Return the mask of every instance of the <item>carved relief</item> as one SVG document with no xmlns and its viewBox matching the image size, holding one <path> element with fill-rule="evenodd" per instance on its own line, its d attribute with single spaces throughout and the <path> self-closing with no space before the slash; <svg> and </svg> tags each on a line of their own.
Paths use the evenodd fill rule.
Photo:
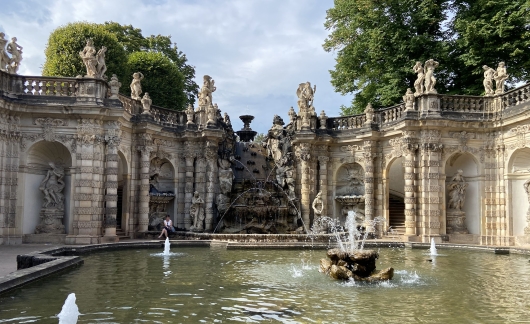
<svg viewBox="0 0 530 324">
<path fill-rule="evenodd" d="M 51 142 L 55 141 L 55 128 L 59 126 L 67 126 L 68 122 L 67 120 L 48 118 L 50 117 L 46 118 L 37 118 L 34 123 L 35 125 L 39 125 L 43 127 L 43 136 L 44 140 Z"/>
</svg>

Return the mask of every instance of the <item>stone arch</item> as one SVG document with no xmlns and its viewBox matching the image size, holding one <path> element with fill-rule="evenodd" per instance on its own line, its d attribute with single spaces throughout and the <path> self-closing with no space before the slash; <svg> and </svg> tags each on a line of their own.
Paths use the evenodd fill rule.
<svg viewBox="0 0 530 324">
<path fill-rule="evenodd" d="M 405 234 L 405 207 L 404 203 L 405 191 L 405 183 L 403 162 L 405 158 L 401 155 L 396 157 L 392 157 L 387 164 L 383 174 L 384 206 L 383 205 L 384 216 L 387 222 L 386 224 L 394 231 L 399 234 Z"/>
<path fill-rule="evenodd" d="M 524 188 L 525 182 L 530 179 L 530 148 L 521 148 L 513 151 L 508 160 L 507 171 L 507 181 L 506 196 L 511 198 L 509 203 L 507 204 L 508 214 L 513 220 L 513 227 L 511 230 L 513 234 L 518 240 L 525 235 L 525 230 L 530 229 L 530 224 L 528 221 L 527 213 L 530 207 L 528 196 Z M 526 241 L 521 243 L 526 244 Z"/>
<path fill-rule="evenodd" d="M 167 158 L 155 157 L 151 159 L 149 175 L 150 177 L 150 188 L 149 193 L 150 197 L 149 206 L 149 224 L 151 229 L 155 229 L 162 220 L 165 215 L 169 213 L 175 225 L 175 219 L 176 191 L 175 172 L 176 170 L 172 162 Z"/>
<path fill-rule="evenodd" d="M 480 234 L 481 230 L 481 215 L 482 203 L 481 205 L 482 180 L 480 176 L 479 161 L 474 155 L 468 152 L 455 152 L 449 156 L 444 160 L 445 180 L 445 188 L 447 187 L 451 180 L 460 169 L 464 172 L 462 174 L 467 184 L 465 192 L 465 198 L 464 205 L 462 209 L 465 213 L 465 225 L 470 234 Z M 446 214 L 445 226 L 450 226 L 447 214 L 450 212 L 448 204 L 449 197 L 446 189 L 444 189 L 444 199 Z M 450 234 L 448 229 L 448 234 Z"/>
<path fill-rule="evenodd" d="M 131 234 L 135 225 L 131 223 L 130 201 L 131 185 L 131 174 L 129 164 L 127 160 L 126 155 L 121 151 L 119 149 L 117 153 L 118 157 L 118 178 L 117 176 L 118 185 L 117 196 L 118 194 L 117 209 L 117 219 L 116 217 L 117 225 L 117 230 L 118 232 L 127 233 Z"/>
<path fill-rule="evenodd" d="M 33 234 L 37 226 L 40 222 L 40 214 L 44 199 L 44 194 L 39 188 L 47 173 L 50 168 L 49 162 L 53 162 L 58 167 L 63 168 L 65 173 L 64 179 L 65 187 L 62 192 L 64 196 L 64 216 L 62 221 L 65 228 L 65 234 L 70 233 L 73 217 L 73 199 L 72 170 L 73 162 L 72 155 L 68 148 L 63 144 L 59 142 L 50 142 L 42 140 L 32 144 L 21 159 L 21 164 L 19 176 L 19 182 L 23 187 L 24 198 L 19 199 L 22 218 L 22 234 Z"/>
<path fill-rule="evenodd" d="M 347 198 L 350 196 L 365 196 L 364 181 L 364 177 L 365 171 L 363 167 L 359 162 L 351 162 L 342 164 L 337 169 L 334 175 L 333 183 L 334 205 L 334 217 L 342 223 L 344 222 L 348 211 L 352 210 L 363 215 L 364 217 L 364 201 L 360 202 L 352 203 L 354 201 L 358 201 L 358 200 Z"/>
</svg>

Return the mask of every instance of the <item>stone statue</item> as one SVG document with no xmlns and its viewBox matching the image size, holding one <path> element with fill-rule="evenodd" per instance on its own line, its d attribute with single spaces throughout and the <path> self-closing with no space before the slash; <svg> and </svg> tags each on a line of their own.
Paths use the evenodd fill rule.
<svg viewBox="0 0 530 324">
<path fill-rule="evenodd" d="M 456 210 L 461 211 L 463 207 L 465 199 L 465 192 L 468 185 L 465 181 L 464 177 L 462 176 L 463 172 L 462 170 L 458 170 L 451 180 L 448 186 L 449 194 L 449 209 L 453 209 Z"/>
<path fill-rule="evenodd" d="M 415 95 L 414 94 L 411 90 L 412 89 L 408 88 L 406 93 L 403 97 L 403 100 L 405 104 L 405 110 L 413 110 L 414 106 Z"/>
<path fill-rule="evenodd" d="M 495 94 L 500 94 L 504 93 L 504 84 L 506 80 L 509 76 L 506 72 L 505 63 L 501 61 L 498 65 L 496 72 L 494 74 L 493 79 L 494 79 L 496 83 L 496 87 Z"/>
<path fill-rule="evenodd" d="M 18 38 L 14 37 L 10 40 L 12 41 L 7 44 L 7 52 L 11 54 L 12 56 L 9 63 L 8 68 L 7 68 L 9 73 L 16 74 L 18 71 L 22 57 L 22 47 L 16 43 L 17 39 Z"/>
<path fill-rule="evenodd" d="M 96 78 L 106 79 L 106 77 L 104 73 L 108 70 L 107 69 L 105 61 L 105 54 L 107 50 L 106 46 L 102 46 L 100 50 L 97 52 L 96 57 L 97 64 L 96 69 Z"/>
<path fill-rule="evenodd" d="M 419 96 L 423 94 L 424 92 L 423 88 L 424 76 L 424 70 L 421 62 L 417 61 L 414 67 L 413 68 L 414 73 L 417 73 L 417 79 L 414 84 L 415 90 L 414 96 Z"/>
<path fill-rule="evenodd" d="M 133 74 L 133 79 L 130 85 L 131 91 L 131 98 L 136 100 L 140 100 L 141 98 L 140 96 L 142 92 L 141 81 L 142 79 L 143 81 L 144 76 L 141 72 L 137 72 Z"/>
<path fill-rule="evenodd" d="M 148 93 L 149 92 L 146 92 L 141 100 L 142 106 L 143 106 L 143 110 L 142 114 L 150 114 L 150 109 L 152 102 L 152 101 Z"/>
<path fill-rule="evenodd" d="M 228 160 L 222 159 L 218 159 L 219 170 L 218 172 L 219 176 L 219 180 L 220 192 L 223 194 L 227 195 L 231 192 L 232 188 L 232 185 L 234 178 L 233 170 L 232 170 L 230 161 Z"/>
<path fill-rule="evenodd" d="M 228 116 L 227 112 L 224 113 L 224 119 L 223 117 L 224 122 L 227 126 L 231 126 L 231 123 L 229 115 Z"/>
<path fill-rule="evenodd" d="M 109 98 L 110 99 L 118 99 L 119 89 L 120 88 L 122 84 L 118 80 L 117 76 L 114 73 L 111 78 L 111 81 L 109 82 L 111 95 Z"/>
<path fill-rule="evenodd" d="M 318 217 L 322 216 L 323 208 L 324 210 L 324 205 L 323 201 L 321 197 L 322 193 L 320 190 L 313 201 L 312 206 L 314 213 L 315 218 Z"/>
<path fill-rule="evenodd" d="M 485 90 L 485 96 L 490 96 L 494 95 L 493 86 L 493 79 L 495 72 L 495 70 L 491 68 L 486 65 L 483 66 L 484 72 L 484 79 L 483 83 Z"/>
<path fill-rule="evenodd" d="M 0 69 L 1 71 L 5 71 L 8 69 L 6 68 L 10 63 L 10 59 L 8 55 L 7 56 L 6 47 L 7 41 L 5 38 L 5 34 L 2 32 L 0 32 Z"/>
<path fill-rule="evenodd" d="M 88 39 L 86 45 L 83 50 L 79 54 L 82 59 L 84 64 L 85 64 L 87 71 L 87 77 L 96 77 L 97 73 L 97 60 L 96 56 L 97 52 L 93 44 L 93 43 L 92 39 Z"/>
<path fill-rule="evenodd" d="M 434 87 L 436 84 L 436 79 L 434 76 L 434 71 L 439 65 L 440 64 L 432 59 L 430 59 L 425 62 L 425 66 L 426 70 L 424 83 L 425 89 L 425 93 L 437 93 Z"/>
<path fill-rule="evenodd" d="M 192 105 L 190 104 L 189 104 L 186 110 L 187 124 L 194 124 L 194 109 Z"/>
<path fill-rule="evenodd" d="M 364 112 L 365 112 L 366 119 L 365 124 L 367 125 L 371 125 L 373 121 L 374 117 L 374 110 L 371 104 L 372 103 L 368 103 L 368 104 L 366 107 Z"/>
<path fill-rule="evenodd" d="M 300 109 L 302 104 L 305 104 L 305 107 L 310 108 L 312 108 L 314 99 L 314 95 L 316 92 L 316 85 L 312 89 L 309 80 L 308 82 L 299 84 L 299 86 L 297 90 L 298 104 L 298 105 Z"/>
<path fill-rule="evenodd" d="M 64 197 L 62 192 L 65 186 L 64 177 L 64 170 L 58 167 L 51 161 L 48 165 L 52 168 L 47 171 L 46 177 L 42 181 L 38 189 L 43 192 L 44 196 L 43 208 L 55 208 L 59 210 L 64 210 Z"/>
<path fill-rule="evenodd" d="M 200 106 L 204 106 L 209 107 L 212 103 L 212 93 L 216 91 L 215 82 L 210 76 L 206 75 L 204 75 L 203 80 L 203 85 L 198 95 L 199 103 Z"/>
<path fill-rule="evenodd" d="M 204 207 L 204 200 L 200 196 L 199 192 L 195 191 L 192 199 L 192 203 L 190 209 L 190 215 L 193 220 L 193 224 L 190 228 L 191 231 L 202 231 L 204 227 L 205 214 Z"/>
</svg>

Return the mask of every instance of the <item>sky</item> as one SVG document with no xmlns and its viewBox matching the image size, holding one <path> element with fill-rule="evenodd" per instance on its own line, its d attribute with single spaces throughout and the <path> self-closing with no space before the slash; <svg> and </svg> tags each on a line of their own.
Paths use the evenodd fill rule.
<svg viewBox="0 0 530 324">
<path fill-rule="evenodd" d="M 112 21 L 140 28 L 144 36 L 155 34 L 170 35 L 180 50 L 186 54 L 189 64 L 195 66 L 197 84 L 202 85 L 202 75 L 209 74 L 215 81 L 217 91 L 213 93 L 213 100 L 223 112 L 229 113 L 235 131 L 244 127 L 238 116 L 248 114 L 256 116 L 250 127 L 263 134 L 271 127 L 274 114 L 279 115 L 288 123 L 287 112 L 291 106 L 296 107 L 296 90 L 299 83 L 308 81 L 317 86 L 314 105 L 318 115 L 322 109 L 329 116 L 339 116 L 340 106 L 350 104 L 352 95 L 343 96 L 335 92 L 330 82 L 329 70 L 335 66 L 335 54 L 323 51 L 322 45 L 329 32 L 324 27 L 326 10 L 333 6 L 333 0 L 155 0 L 148 1 L 132 0 L 24 0 L 0 0 L 3 9 L 0 13 L 0 30 L 6 34 L 6 38 L 17 37 L 19 45 L 23 47 L 23 59 L 18 73 L 24 75 L 40 75 L 45 59 L 44 52 L 50 33 L 59 26 L 76 21 L 101 22 Z"/>
</svg>

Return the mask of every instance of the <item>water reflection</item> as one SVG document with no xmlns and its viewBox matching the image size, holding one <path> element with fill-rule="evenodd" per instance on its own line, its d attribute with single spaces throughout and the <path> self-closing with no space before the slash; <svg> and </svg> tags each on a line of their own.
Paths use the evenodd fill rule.
<svg viewBox="0 0 530 324">
<path fill-rule="evenodd" d="M 464 322 L 494 323 L 525 321 L 530 315 L 528 296 L 530 292 L 527 257 L 517 255 L 500 256 L 489 253 L 448 250 L 435 257 L 426 254 L 426 250 L 389 248 L 379 250 L 378 268 L 392 266 L 396 269 L 393 281 L 372 284 L 334 281 L 318 272 L 319 258 L 325 258 L 325 251 L 292 251 L 266 250 L 252 251 L 194 248 L 181 248 L 181 255 L 164 257 L 154 254 L 152 250 L 107 252 L 87 256 L 83 266 L 75 270 L 40 281 L 7 295 L 0 296 L 0 319 L 0 323 L 53 319 L 63 303 L 67 293 L 75 291 L 79 308 L 83 311 L 82 321 L 91 323 L 99 321 L 116 323 L 145 322 L 203 322 L 210 323 L 232 321 L 254 322 L 267 321 L 287 323 L 332 322 L 344 323 L 348 322 L 401 323 L 412 319 L 427 323 Z"/>
</svg>

